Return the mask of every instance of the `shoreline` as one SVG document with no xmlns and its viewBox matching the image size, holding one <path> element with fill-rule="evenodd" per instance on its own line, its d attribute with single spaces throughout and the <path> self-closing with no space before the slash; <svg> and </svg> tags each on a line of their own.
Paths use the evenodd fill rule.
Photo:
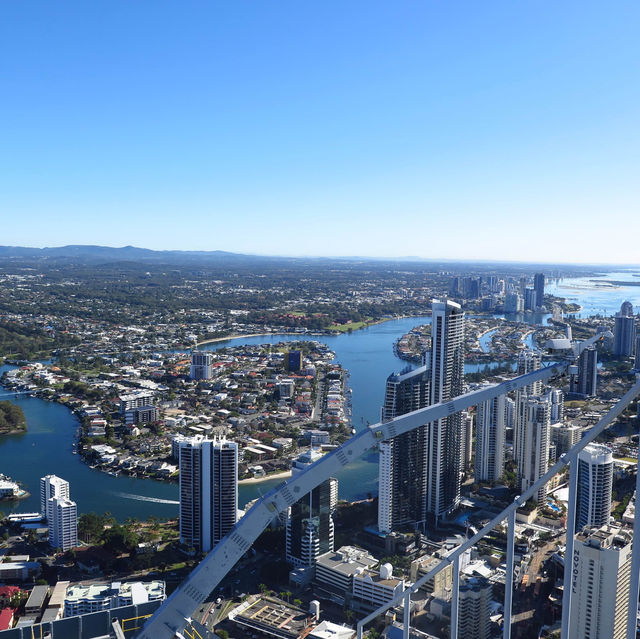
<svg viewBox="0 0 640 639">
<path fill-rule="evenodd" d="M 304 337 L 308 336 L 321 337 L 336 337 L 347 333 L 348 329 L 344 331 L 331 331 L 325 332 L 315 331 L 304 333 L 298 333 L 278 331 L 272 332 L 263 332 L 247 334 L 233 334 L 222 337 L 213 338 L 197 342 L 195 348 L 197 348 L 202 345 L 243 338 L 250 338 L 266 336 L 295 336 Z M 353 332 L 359 331 L 376 325 L 395 320 L 405 319 L 413 317 L 422 317 L 425 315 L 403 315 L 396 317 L 382 318 L 366 324 L 356 329 Z"/>
<path fill-rule="evenodd" d="M 273 479 L 286 479 L 292 477 L 292 470 L 275 473 L 261 477 L 255 477 L 239 480 L 238 481 L 238 485 L 245 485 L 256 484 L 264 482 Z"/>
</svg>

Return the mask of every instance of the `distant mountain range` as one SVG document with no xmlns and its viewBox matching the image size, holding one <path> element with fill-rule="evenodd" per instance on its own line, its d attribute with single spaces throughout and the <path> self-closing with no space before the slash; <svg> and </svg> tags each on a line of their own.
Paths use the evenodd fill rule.
<svg viewBox="0 0 640 639">
<path fill-rule="evenodd" d="M 158 260 L 194 258 L 192 259 L 238 258 L 249 258 L 250 256 L 223 251 L 181 251 L 177 250 L 165 251 L 159 251 L 131 246 L 117 247 L 110 247 L 95 245 L 66 245 L 68 246 L 39 248 L 27 247 L 0 246 L 0 257 L 41 258 L 45 257 L 56 258 L 70 258 L 116 260 Z"/>
<path fill-rule="evenodd" d="M 541 268 L 550 268 L 551 264 L 530 263 L 499 260 L 472 260 L 432 259 L 413 256 L 391 257 L 353 256 L 329 257 L 295 257 L 254 255 L 217 250 L 209 251 L 179 250 L 155 250 L 131 246 L 111 247 L 96 245 L 66 245 L 68 246 L 37 248 L 31 247 L 0 246 L 0 260 L 25 259 L 47 260 L 84 263 L 89 262 L 133 261 L 138 262 L 177 263 L 195 262 L 216 264 L 225 263 L 253 263 L 257 262 L 308 263 L 372 263 L 387 264 L 396 263 L 413 264 L 414 268 L 421 263 L 429 264 L 429 268 L 447 268 L 464 265 L 475 265 L 481 268 L 502 265 L 511 265 L 517 268 L 537 266 Z M 595 265 L 559 263 L 556 266 L 573 266 L 580 270 L 590 270 Z M 630 269 L 629 265 L 624 265 L 624 269 Z"/>
</svg>

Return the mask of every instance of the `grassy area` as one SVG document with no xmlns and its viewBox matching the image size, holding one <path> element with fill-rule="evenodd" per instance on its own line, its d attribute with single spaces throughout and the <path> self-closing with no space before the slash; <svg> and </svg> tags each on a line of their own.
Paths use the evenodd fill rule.
<svg viewBox="0 0 640 639">
<path fill-rule="evenodd" d="M 636 458 L 627 457 L 624 457 L 620 458 L 615 458 L 626 462 L 637 463 L 638 459 Z"/>
<path fill-rule="evenodd" d="M 374 321 L 373 318 L 367 318 L 367 320 L 359 322 L 354 322 L 343 324 L 333 324 L 327 327 L 328 330 L 341 332 L 342 333 L 350 331 L 348 330 L 354 331 L 380 322 L 384 320 L 378 320 Z"/>
</svg>

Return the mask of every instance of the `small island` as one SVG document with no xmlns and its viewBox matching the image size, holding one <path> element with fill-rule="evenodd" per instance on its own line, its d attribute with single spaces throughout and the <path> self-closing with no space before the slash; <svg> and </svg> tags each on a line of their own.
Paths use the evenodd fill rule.
<svg viewBox="0 0 640 639">
<path fill-rule="evenodd" d="M 9 401 L 0 401 L 0 435 L 5 434 L 12 434 L 25 432 L 27 428 L 26 420 L 23 409 Z"/>
</svg>

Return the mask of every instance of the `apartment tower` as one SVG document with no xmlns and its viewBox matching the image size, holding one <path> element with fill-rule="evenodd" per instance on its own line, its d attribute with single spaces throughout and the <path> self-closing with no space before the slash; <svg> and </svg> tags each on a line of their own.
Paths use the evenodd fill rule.
<svg viewBox="0 0 640 639">
<path fill-rule="evenodd" d="M 586 527 L 601 527 L 608 524 L 611 511 L 613 476 L 614 465 L 612 451 L 606 446 L 599 444 L 590 444 L 580 452 L 577 459 L 578 467 L 578 477 L 576 511 L 576 532 Z"/>
<path fill-rule="evenodd" d="M 223 438 L 210 440 L 200 435 L 179 442 L 180 492 L 180 540 L 199 551 L 206 552 L 212 549 L 235 525 L 237 516 L 238 490 L 238 449 L 236 443 Z"/>
<path fill-rule="evenodd" d="M 476 441 L 474 477 L 476 482 L 498 482 L 504 473 L 505 453 L 505 422 L 506 408 L 505 403 L 506 395 L 500 395 L 477 406 L 476 429 Z"/>
<path fill-rule="evenodd" d="M 626 639 L 627 617 L 628 612 L 632 555 L 632 536 L 630 532 L 609 526 L 599 528 L 586 529 L 576 536 L 571 561 L 571 603 L 569 613 L 569 630 L 567 639 Z"/>
<path fill-rule="evenodd" d="M 68 499 L 70 495 L 68 482 L 54 475 L 48 475 L 40 478 L 40 512 L 50 523 L 52 516 L 50 499 L 55 497 L 59 498 Z"/>
</svg>

